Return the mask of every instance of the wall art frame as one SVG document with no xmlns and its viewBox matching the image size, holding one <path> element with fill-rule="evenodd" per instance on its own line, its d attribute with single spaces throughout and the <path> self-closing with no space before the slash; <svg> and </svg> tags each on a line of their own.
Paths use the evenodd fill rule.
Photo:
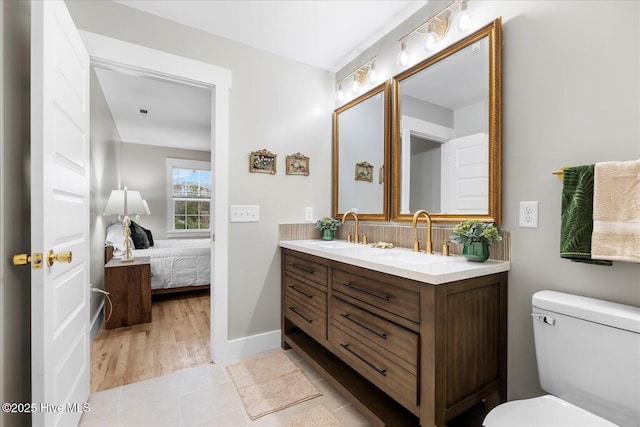
<svg viewBox="0 0 640 427">
<path fill-rule="evenodd" d="M 266 149 L 262 149 L 262 150 L 251 152 L 250 159 L 250 173 L 259 173 L 276 174 L 277 168 L 277 154 L 272 153 Z"/>
<path fill-rule="evenodd" d="M 355 180 L 360 181 L 373 182 L 373 165 L 364 160 L 364 162 L 356 163 L 355 168 Z"/>
<path fill-rule="evenodd" d="M 286 156 L 286 175 L 298 175 L 309 176 L 309 157 L 305 156 L 299 152 L 294 154 Z"/>
</svg>

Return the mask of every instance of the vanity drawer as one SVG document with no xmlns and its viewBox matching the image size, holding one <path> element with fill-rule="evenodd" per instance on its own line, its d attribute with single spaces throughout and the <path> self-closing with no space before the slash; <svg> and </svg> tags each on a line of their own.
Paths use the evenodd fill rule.
<svg viewBox="0 0 640 427">
<path fill-rule="evenodd" d="M 309 280 L 323 287 L 327 288 L 328 271 L 328 267 L 301 257 L 294 256 L 287 252 L 284 253 L 284 270 Z"/>
<path fill-rule="evenodd" d="M 341 270 L 333 270 L 332 283 L 332 289 L 356 299 L 367 303 L 371 305 L 417 323 L 419 322 L 419 294 L 415 292 L 382 282 L 374 280 Z"/>
<path fill-rule="evenodd" d="M 321 310 L 303 300 L 304 297 L 300 297 L 289 292 L 285 294 L 283 311 L 285 316 L 295 324 L 311 336 L 321 341 L 326 340 L 327 322 L 326 310 Z"/>
<path fill-rule="evenodd" d="M 330 340 L 336 354 L 351 367 L 412 412 L 417 413 L 417 376 L 407 371 L 384 356 L 367 346 L 358 336 L 338 327 L 332 327 Z"/>
<path fill-rule="evenodd" d="M 388 351 L 401 358 L 406 369 L 415 374 L 417 370 L 418 348 L 418 334 L 406 329 L 376 315 L 343 301 L 333 296 L 331 302 L 331 324 L 344 330 L 351 331 L 361 335 L 364 340 L 370 341 L 370 346 L 380 346 L 383 351 Z"/>
<path fill-rule="evenodd" d="M 318 311 L 322 313 L 326 313 L 327 300 L 326 293 L 313 286 L 305 283 L 293 276 L 285 273 L 284 280 L 284 289 L 285 297 L 289 295 L 298 300 L 302 305 L 311 305 Z"/>
</svg>

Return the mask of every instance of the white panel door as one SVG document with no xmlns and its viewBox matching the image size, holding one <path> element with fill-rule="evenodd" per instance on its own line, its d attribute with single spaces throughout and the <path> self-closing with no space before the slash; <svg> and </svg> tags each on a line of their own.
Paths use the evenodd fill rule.
<svg viewBox="0 0 640 427">
<path fill-rule="evenodd" d="M 74 426 L 78 424 L 83 406 L 89 396 L 89 195 L 89 58 L 63 1 L 32 1 L 31 82 L 31 247 L 33 253 L 44 253 L 43 269 L 32 269 L 31 285 L 32 315 L 32 398 L 37 407 L 32 419 L 33 426 Z M 47 264 L 47 254 L 50 250 L 55 254 L 72 251 L 71 263 L 58 262 Z"/>
<path fill-rule="evenodd" d="M 447 190 L 442 192 L 442 199 L 443 211 L 450 213 L 471 213 L 486 214 L 488 210 L 488 182 L 489 176 L 488 159 L 488 133 L 479 133 L 463 137 L 452 139 L 446 143 L 443 152 L 443 182 L 447 182 L 449 186 Z"/>
</svg>

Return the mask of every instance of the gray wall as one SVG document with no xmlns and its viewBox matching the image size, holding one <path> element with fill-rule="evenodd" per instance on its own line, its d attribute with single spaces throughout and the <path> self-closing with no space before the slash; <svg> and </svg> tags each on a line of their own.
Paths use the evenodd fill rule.
<svg viewBox="0 0 640 427">
<path fill-rule="evenodd" d="M 90 163 L 91 177 L 90 184 L 91 188 L 90 207 L 90 283 L 92 287 L 104 289 L 104 242 L 109 219 L 102 215 L 111 190 L 119 188 L 120 180 L 120 162 L 122 143 L 118 132 L 95 73 L 92 68 L 90 84 Z M 104 298 L 103 294 L 90 292 L 90 318 L 93 322 L 99 312 L 100 306 Z M 101 324 L 102 319 L 96 319 L 95 328 Z M 94 328 L 93 333 L 97 332 Z"/>
<path fill-rule="evenodd" d="M 303 222 L 305 206 L 314 207 L 314 219 L 331 214 L 331 114 L 333 110 L 334 74 L 283 58 L 108 1 L 68 1 L 67 5 L 77 26 L 81 29 L 226 68 L 232 71 L 232 88 L 230 94 L 229 204 L 256 204 L 260 206 L 260 223 L 229 223 L 229 338 L 234 339 L 280 329 L 280 258 L 278 244 L 278 223 L 283 222 Z M 249 174 L 249 153 L 264 148 L 278 155 L 278 174 Z M 284 157 L 297 152 L 310 157 L 310 176 L 285 176 Z"/>
<path fill-rule="evenodd" d="M 640 264 L 616 263 L 611 267 L 594 266 L 567 261 L 559 258 L 560 200 L 562 184 L 551 172 L 565 165 L 579 165 L 611 160 L 632 160 L 640 158 L 640 1 L 477 1 L 469 4 L 479 23 L 487 23 L 501 15 L 503 20 L 503 227 L 512 231 L 512 258 L 509 280 L 508 363 L 508 387 L 510 400 L 540 395 L 535 356 L 530 308 L 532 294 L 539 290 L 551 289 L 640 306 Z M 400 72 L 394 61 L 399 48 L 397 39 L 446 5 L 449 1 L 433 1 L 414 16 L 337 73 L 339 79 L 377 53 L 377 71 L 391 76 Z M 518 228 L 518 204 L 527 200 L 539 200 L 539 229 Z M 602 16 L 615 15 L 615 24 L 607 26 L 600 37 L 596 28 L 602 28 Z M 420 49 L 419 38 L 409 44 Z M 415 50 L 422 60 L 427 54 Z"/>
<path fill-rule="evenodd" d="M 154 239 L 166 239 L 167 223 L 167 208 L 166 157 L 210 162 L 211 156 L 210 152 L 179 149 L 131 143 L 123 143 L 123 153 L 120 163 L 122 172 L 123 184 L 130 189 L 140 191 L 142 196 L 148 203 L 151 212 L 151 216 L 141 216 L 140 225 L 152 231 Z M 116 218 L 111 218 L 110 224 Z"/>
<path fill-rule="evenodd" d="M 28 2 L 4 2 L 0 3 L 0 223 L 0 402 L 30 402 L 30 270 L 30 266 L 14 267 L 11 262 L 12 255 L 19 252 L 30 253 L 29 200 L 30 177 L 28 163 L 30 148 L 30 6 Z M 30 416 L 0 412 L 0 426 L 30 425 Z"/>
</svg>

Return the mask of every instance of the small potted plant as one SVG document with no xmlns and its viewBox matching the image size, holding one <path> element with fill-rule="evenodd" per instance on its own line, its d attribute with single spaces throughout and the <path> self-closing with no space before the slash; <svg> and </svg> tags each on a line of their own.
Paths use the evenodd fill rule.
<svg viewBox="0 0 640 427">
<path fill-rule="evenodd" d="M 489 246 L 495 241 L 501 241 L 502 237 L 499 232 L 498 228 L 492 223 L 486 223 L 479 220 L 468 220 L 462 222 L 454 227 L 451 241 L 456 243 L 463 244 L 463 254 L 468 261 L 483 262 L 487 260 L 489 256 Z"/>
<path fill-rule="evenodd" d="M 315 222 L 315 228 L 320 229 L 321 231 L 321 239 L 326 240 L 333 240 L 335 236 L 335 232 L 342 224 L 340 220 L 329 217 L 324 217 Z"/>
</svg>

